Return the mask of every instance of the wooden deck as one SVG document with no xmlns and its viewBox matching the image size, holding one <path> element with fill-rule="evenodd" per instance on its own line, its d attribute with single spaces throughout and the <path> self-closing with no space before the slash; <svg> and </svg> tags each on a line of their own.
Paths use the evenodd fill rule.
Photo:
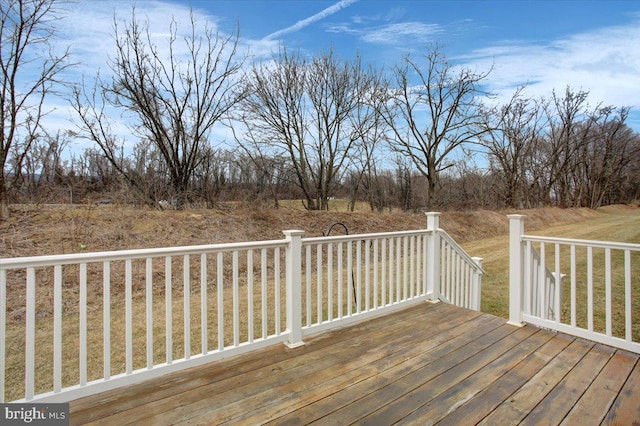
<svg viewBox="0 0 640 426">
<path fill-rule="evenodd" d="M 565 424 L 612 424 L 631 425 L 640 423 L 640 367 L 638 355 L 530 326 L 519 328 L 507 325 L 503 319 L 441 303 L 433 305 L 426 303 L 399 312 L 334 331 L 307 337 L 303 347 L 291 350 L 280 344 L 260 351 L 71 402 L 71 423 L 138 424 L 286 424 L 418 424 Z"/>
</svg>

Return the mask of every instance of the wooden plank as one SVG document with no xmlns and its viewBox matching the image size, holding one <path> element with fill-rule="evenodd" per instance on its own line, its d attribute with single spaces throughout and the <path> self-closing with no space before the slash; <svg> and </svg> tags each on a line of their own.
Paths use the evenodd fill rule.
<svg viewBox="0 0 640 426">
<path fill-rule="evenodd" d="M 473 398 L 485 388 L 518 365 L 552 338 L 553 333 L 539 330 L 501 355 L 493 361 L 423 405 L 406 417 L 402 419 L 402 423 L 408 425 L 431 425 L 457 409 L 461 405 Z"/>
<path fill-rule="evenodd" d="M 461 363 L 474 355 L 515 332 L 514 327 L 504 325 L 479 337 L 453 351 L 447 350 L 446 356 L 439 357 L 430 363 L 422 363 L 409 370 L 411 374 L 404 376 L 394 374 L 387 376 L 383 373 L 375 380 L 384 380 L 384 386 L 377 388 L 375 392 L 365 396 L 350 392 L 346 395 L 351 403 L 333 412 L 319 420 L 318 424 L 331 424 L 345 422 L 349 423 L 358 421 L 393 401 L 400 399 L 408 393 L 451 369 L 452 365 Z"/>
<path fill-rule="evenodd" d="M 636 361 L 636 363 L 625 383 L 607 414 L 603 423 L 607 424 L 624 425 L 637 425 L 639 421 L 640 417 L 640 361 Z"/>
<path fill-rule="evenodd" d="M 504 336 L 492 344 L 480 350 L 473 350 L 468 358 L 461 362 L 456 362 L 453 367 L 444 372 L 420 383 L 419 387 L 413 387 L 411 382 L 407 387 L 404 380 L 401 387 L 402 391 L 401 397 L 395 400 L 390 398 L 389 392 L 385 391 L 378 393 L 378 407 L 363 418 L 358 419 L 358 423 L 375 425 L 386 424 L 393 424 L 400 421 L 420 407 L 443 393 L 493 361 L 506 351 L 519 344 L 537 330 L 531 327 L 517 329 L 517 330 Z"/>
<path fill-rule="evenodd" d="M 408 346 L 366 364 L 361 363 L 365 357 L 360 357 L 356 360 L 346 362 L 344 366 L 334 365 L 314 375 L 302 377 L 267 394 L 260 395 L 260 399 L 253 399 L 242 402 L 244 411 L 240 417 L 234 419 L 234 421 L 241 420 L 247 424 L 260 423 L 269 418 L 277 419 L 277 423 L 306 423 L 320 417 L 327 411 L 336 410 L 335 400 L 326 405 L 327 395 L 333 395 L 337 390 L 357 387 L 366 393 L 372 391 L 370 383 L 379 375 L 388 370 L 393 369 L 400 371 L 408 365 L 420 367 L 421 361 L 411 362 L 416 358 L 422 360 L 441 345 L 460 335 L 474 333 L 467 323 L 423 340 L 418 334 Z M 503 321 L 490 321 L 494 328 L 502 325 Z M 192 418 L 196 424 L 207 418 Z M 247 406 L 257 408 L 254 410 L 247 410 Z"/>
<path fill-rule="evenodd" d="M 388 340 L 390 335 L 394 335 L 404 328 L 409 317 L 416 321 L 428 323 L 441 316 L 454 318 L 457 313 L 462 322 L 477 317 L 478 312 L 459 315 L 459 311 L 445 306 L 425 305 L 386 318 L 370 321 L 332 332 L 326 333 L 316 340 L 309 339 L 308 344 L 294 351 L 288 350 L 282 345 L 264 349 L 258 352 L 241 356 L 238 361 L 231 359 L 213 363 L 208 366 L 195 368 L 172 374 L 168 377 L 153 380 L 123 389 L 118 389 L 93 396 L 71 404 L 72 418 L 84 421 L 88 421 L 99 418 L 103 415 L 114 415 L 120 412 L 123 418 L 131 418 L 132 414 L 130 410 L 135 409 L 141 419 L 146 414 L 144 409 L 159 410 L 165 405 L 171 405 L 166 400 L 181 392 L 182 404 L 188 404 L 188 398 L 202 399 L 202 392 L 206 392 L 207 388 L 217 384 L 216 390 L 218 394 L 245 384 L 254 382 L 262 377 L 273 376 L 273 370 L 283 371 L 326 358 L 321 351 L 329 347 L 348 342 L 355 347 L 362 344 L 368 334 L 375 331 Z M 100 401 L 106 400 L 117 406 L 117 412 L 110 406 L 104 406 L 104 413 L 99 409 Z M 248 373 L 244 381 L 240 381 L 244 375 Z"/>
<path fill-rule="evenodd" d="M 176 386 L 183 384 L 187 388 L 192 380 L 199 381 L 204 378 L 210 377 L 214 380 L 223 380 L 238 374 L 254 370 L 287 359 L 291 356 L 291 351 L 283 350 L 280 344 L 260 350 L 261 356 L 256 357 L 254 353 L 250 353 L 170 374 L 162 378 L 171 384 L 165 387 L 172 391 L 176 391 Z M 383 320 L 385 327 L 402 327 L 406 325 L 407 318 L 414 318 L 419 321 L 428 321 L 434 316 L 457 312 L 444 304 L 435 305 L 419 305 L 386 317 L 355 324 L 348 328 L 329 332 L 305 340 L 307 344 L 302 348 L 296 349 L 305 353 L 323 349 L 328 346 L 336 345 L 357 335 L 361 335 L 380 328 Z M 133 407 L 140 403 L 150 402 L 146 400 L 132 402 L 133 398 L 150 385 L 146 382 L 124 388 L 120 388 L 72 401 L 70 404 L 71 412 L 78 413 L 83 410 L 94 410 L 101 401 L 117 398 L 121 399 L 125 404 L 122 408 Z M 467 320 L 474 317 L 464 316 Z"/>
<path fill-rule="evenodd" d="M 460 405 L 436 424 L 440 425 L 473 425 L 479 422 L 505 400 L 533 377 L 552 359 L 572 342 L 574 338 L 564 334 L 556 334 L 552 339 L 513 368 L 499 379 L 488 386 L 469 400 Z"/>
<path fill-rule="evenodd" d="M 612 348 L 602 345 L 596 345 L 571 369 L 557 385 L 523 420 L 522 424 L 529 425 L 539 424 L 543 422 L 549 424 L 559 424 L 582 395 L 586 389 L 590 386 L 602 369 L 612 356 L 614 352 Z"/>
<path fill-rule="evenodd" d="M 434 338 L 424 339 L 418 334 L 412 334 L 413 338 L 403 346 L 393 345 L 389 347 L 382 345 L 380 350 L 371 351 L 369 347 L 363 347 L 358 354 L 350 359 L 336 359 L 333 354 L 327 352 L 327 357 L 334 359 L 328 367 L 313 374 L 305 375 L 300 375 L 289 382 L 275 388 L 271 388 L 245 399 L 238 400 L 218 412 L 206 411 L 202 413 L 200 417 L 195 417 L 189 420 L 186 424 L 200 424 L 207 421 L 218 422 L 224 420 L 241 421 L 246 424 L 262 423 L 265 418 L 273 418 L 287 413 L 298 407 L 302 407 L 335 391 L 355 384 L 416 356 L 423 355 L 424 347 L 420 345 L 420 341 L 435 345 L 431 340 L 443 342 L 447 333 Z"/>
<path fill-rule="evenodd" d="M 564 376 L 592 347 L 593 343 L 578 338 L 544 367 L 529 381 L 500 405 L 479 423 L 486 425 L 511 425 L 516 424 L 524 418 L 556 385 Z"/>
<path fill-rule="evenodd" d="M 529 326 L 519 329 L 505 325 L 503 319 L 439 303 L 423 304 L 379 318 L 305 338 L 306 346 L 294 350 L 278 345 L 83 399 L 71 403 L 71 423 L 107 424 L 160 423 L 204 424 L 230 422 L 236 424 L 305 424 L 313 422 L 324 424 L 364 423 L 387 424 L 399 421 L 404 424 L 471 424 L 560 423 L 594 422 L 630 424 L 639 417 L 640 356 L 561 334 L 556 334 Z"/>
<path fill-rule="evenodd" d="M 504 325 L 504 320 L 500 319 L 499 323 L 489 323 L 485 326 L 472 328 L 457 336 L 448 338 L 432 350 L 424 351 L 417 357 L 404 360 L 403 362 L 374 376 L 348 387 L 340 388 L 334 388 L 325 394 L 323 398 L 298 410 L 277 419 L 276 424 L 290 424 L 307 423 L 316 420 L 365 397 L 399 379 L 410 376 L 411 374 L 429 364 L 438 363 L 442 366 L 453 351 L 490 332 L 492 326 L 494 331 L 498 325 Z"/>
<path fill-rule="evenodd" d="M 607 364 L 602 370 L 594 381 L 562 422 L 563 425 L 570 425 L 578 423 L 588 418 L 595 423 L 600 423 L 613 403 L 638 359 L 638 355 L 623 351 L 617 350 Z"/>
<path fill-rule="evenodd" d="M 205 392 L 216 393 L 216 406 L 212 406 L 211 402 L 202 399 L 200 391 L 186 398 L 186 394 L 181 395 L 181 406 L 156 417 L 159 421 L 183 422 L 187 419 L 193 419 L 193 423 L 198 424 L 206 420 L 215 423 L 226 421 L 250 411 L 250 407 L 258 407 L 275 404 L 279 401 L 284 404 L 289 404 L 288 395 L 296 391 L 296 385 L 301 393 L 307 387 L 312 387 L 319 382 L 349 373 L 353 370 L 357 370 L 371 362 L 400 350 L 405 346 L 409 347 L 415 345 L 415 340 L 428 340 L 431 334 L 428 329 L 416 330 L 412 333 L 407 333 L 406 326 L 403 334 L 395 330 L 389 333 L 381 334 L 381 329 L 366 335 L 358 336 L 358 340 L 350 340 L 348 345 L 339 348 L 329 347 L 312 357 L 302 355 L 295 357 L 296 368 L 283 368 L 278 370 L 271 367 L 265 370 L 265 374 L 258 378 L 254 373 L 241 383 L 237 376 L 227 389 L 204 389 Z M 154 406 L 150 411 L 157 414 Z M 455 325 L 455 318 L 449 320 Z M 273 397 L 277 394 L 283 398 Z"/>
</svg>

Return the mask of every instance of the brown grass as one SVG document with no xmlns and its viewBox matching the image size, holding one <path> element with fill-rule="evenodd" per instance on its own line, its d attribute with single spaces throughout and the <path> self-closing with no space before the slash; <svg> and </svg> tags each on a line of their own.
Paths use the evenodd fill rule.
<svg viewBox="0 0 640 426">
<path fill-rule="evenodd" d="M 70 206 L 12 206 L 10 219 L 0 223 L 0 257 L 15 257 L 130 249 L 276 239 L 283 238 L 282 230 L 303 229 L 306 237 L 321 236 L 333 222 L 341 222 L 347 225 L 350 234 L 419 229 L 427 226 L 424 213 L 409 213 L 399 211 L 376 213 L 364 210 L 362 206 L 357 212 L 335 211 L 305 211 L 295 204 L 277 209 L 265 207 L 249 207 L 239 204 L 228 204 L 214 210 L 203 209 L 180 211 L 171 210 L 161 211 L 145 208 L 113 205 L 107 206 L 80 205 Z M 444 212 L 441 216 L 441 226 L 460 243 L 507 234 L 508 226 L 506 215 L 516 211 L 474 211 L 470 212 Z M 613 206 L 596 211 L 589 209 L 537 209 L 523 211 L 527 216 L 527 229 L 533 230 L 559 224 L 580 222 L 609 215 L 613 212 L 627 212 L 637 210 L 629 206 Z M 332 235 L 342 232 L 337 227 Z"/>
</svg>

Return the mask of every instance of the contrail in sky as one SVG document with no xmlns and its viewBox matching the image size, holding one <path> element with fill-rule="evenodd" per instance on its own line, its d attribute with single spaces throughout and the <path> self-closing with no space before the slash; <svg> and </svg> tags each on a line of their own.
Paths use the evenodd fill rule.
<svg viewBox="0 0 640 426">
<path fill-rule="evenodd" d="M 277 38 L 285 34 L 297 31 L 309 25 L 335 13 L 344 8 L 358 1 L 359 0 L 341 0 L 335 4 L 308 18 L 298 21 L 294 25 L 272 33 L 262 39 L 267 40 Z"/>
</svg>

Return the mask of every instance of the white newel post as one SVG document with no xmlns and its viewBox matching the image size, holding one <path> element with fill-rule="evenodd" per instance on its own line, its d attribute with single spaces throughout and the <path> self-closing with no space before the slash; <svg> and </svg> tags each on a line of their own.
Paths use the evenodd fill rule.
<svg viewBox="0 0 640 426">
<path fill-rule="evenodd" d="M 298 230 L 287 230 L 282 232 L 285 234 L 287 243 L 286 256 L 286 324 L 289 335 L 288 342 L 285 343 L 288 347 L 293 348 L 304 345 L 302 338 L 302 297 L 301 288 L 302 248 L 301 237 L 304 231 Z"/>
<path fill-rule="evenodd" d="M 435 303 L 439 300 L 440 282 L 440 236 L 438 232 L 440 212 L 426 212 L 427 220 L 427 230 L 430 234 L 428 241 L 427 274 L 427 293 L 430 294 L 430 301 Z"/>
<path fill-rule="evenodd" d="M 524 254 L 520 236 L 524 235 L 524 215 L 513 214 L 507 216 L 509 220 L 509 319 L 508 323 L 512 325 L 522 326 L 523 296 L 523 284 L 524 280 L 523 271 Z"/>
<path fill-rule="evenodd" d="M 473 310 L 480 311 L 481 309 L 481 299 L 482 277 L 482 273 L 479 269 L 473 272 L 473 280 L 471 292 L 471 304 L 470 308 Z M 482 265 L 483 258 L 477 257 L 472 257 L 472 259 L 480 269 Z"/>
</svg>

